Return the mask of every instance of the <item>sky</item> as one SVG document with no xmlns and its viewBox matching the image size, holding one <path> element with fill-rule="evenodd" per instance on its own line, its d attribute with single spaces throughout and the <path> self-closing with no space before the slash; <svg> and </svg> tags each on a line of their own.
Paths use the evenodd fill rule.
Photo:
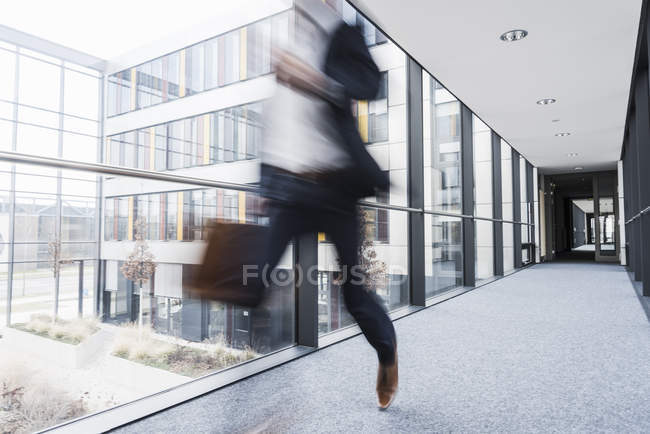
<svg viewBox="0 0 650 434">
<path fill-rule="evenodd" d="M 133 49 L 187 29 L 199 23 L 204 23 L 230 11 L 234 8 L 254 8 L 272 2 L 289 6 L 291 0 L 103 0 L 8 0 L 3 3 L 0 15 L 0 24 L 16 29 L 106 60 L 112 59 Z M 0 40 L 3 33 L 0 28 Z"/>
</svg>

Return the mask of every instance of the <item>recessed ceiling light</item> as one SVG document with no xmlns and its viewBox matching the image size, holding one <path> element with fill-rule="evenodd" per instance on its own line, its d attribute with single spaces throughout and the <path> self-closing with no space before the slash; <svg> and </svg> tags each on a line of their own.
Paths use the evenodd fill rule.
<svg viewBox="0 0 650 434">
<path fill-rule="evenodd" d="M 547 105 L 552 104 L 556 102 L 556 99 L 552 98 L 546 98 L 544 99 L 538 100 L 537 103 L 539 105 Z"/>
<path fill-rule="evenodd" d="M 578 166 L 573 169 L 577 171 L 583 170 L 583 168 L 584 167 Z"/>
<path fill-rule="evenodd" d="M 520 40 L 524 38 L 529 34 L 526 30 L 516 29 L 517 30 L 513 30 L 503 33 L 500 37 L 501 40 L 507 42 L 512 42 Z"/>
<path fill-rule="evenodd" d="M 568 153 L 567 156 L 570 157 L 577 157 L 578 155 L 578 153 L 575 153 L 571 152 L 573 153 Z"/>
<path fill-rule="evenodd" d="M 565 137 L 571 135 L 571 133 L 567 132 L 563 132 L 559 133 L 556 133 L 555 136 L 558 137 Z"/>
</svg>

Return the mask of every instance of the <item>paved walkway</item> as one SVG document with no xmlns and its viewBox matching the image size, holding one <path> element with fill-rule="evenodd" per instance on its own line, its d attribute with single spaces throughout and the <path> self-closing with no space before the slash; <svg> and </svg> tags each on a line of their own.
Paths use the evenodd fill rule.
<svg viewBox="0 0 650 434">
<path fill-rule="evenodd" d="M 396 322 L 400 350 L 401 390 L 394 404 L 386 413 L 377 411 L 374 400 L 375 356 L 363 337 L 357 337 L 127 426 L 119 431 L 132 433 L 275 432 L 311 433 L 316 432 L 374 433 L 383 432 L 591 432 L 650 433 L 650 325 L 624 269 L 614 265 L 579 263 L 537 265 L 466 294 L 400 320 Z"/>
</svg>

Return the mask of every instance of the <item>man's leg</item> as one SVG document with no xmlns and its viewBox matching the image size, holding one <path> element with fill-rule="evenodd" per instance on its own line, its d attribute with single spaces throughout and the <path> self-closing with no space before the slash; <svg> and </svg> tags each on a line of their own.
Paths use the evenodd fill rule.
<svg viewBox="0 0 650 434">
<path fill-rule="evenodd" d="M 396 336 L 392 322 L 383 307 L 379 302 L 377 296 L 369 291 L 351 275 L 352 267 L 358 264 L 359 231 L 356 213 L 342 213 L 327 213 L 323 221 L 326 230 L 330 235 L 337 249 L 341 263 L 346 266 L 344 286 L 344 298 L 347 308 L 358 324 L 366 338 L 377 352 L 379 361 L 383 365 L 393 365 L 395 361 L 396 343 Z"/>
<path fill-rule="evenodd" d="M 289 241 L 295 236 L 301 233 L 303 224 L 301 219 L 296 209 L 285 205 L 281 203 L 273 203 L 270 207 L 269 218 L 270 216 L 270 228 L 262 247 L 265 253 L 259 265 L 259 270 L 260 274 L 265 273 L 263 280 L 264 284 L 270 285 L 272 272 L 277 265 Z"/>
</svg>

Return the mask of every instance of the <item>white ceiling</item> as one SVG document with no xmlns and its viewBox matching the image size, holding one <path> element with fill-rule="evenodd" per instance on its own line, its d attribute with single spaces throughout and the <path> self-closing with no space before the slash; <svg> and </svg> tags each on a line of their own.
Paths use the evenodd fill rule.
<svg viewBox="0 0 650 434">
<path fill-rule="evenodd" d="M 543 1 L 509 0 L 465 0 L 457 1 L 407 0 L 351 0 L 370 18 L 498 133 L 535 165 L 547 173 L 568 172 L 581 165 L 585 170 L 613 169 L 620 155 L 641 6 L 641 0 L 547 0 Z M 498 38 L 502 33 L 513 29 L 526 29 L 529 37 L 517 42 L 505 43 Z M 536 105 L 536 101 L 543 98 L 556 98 L 558 103 L 545 106 Z M 569 137 L 554 137 L 557 132 L 571 132 Z M 568 157 L 567 153 L 578 153 L 578 157 Z"/>
</svg>

